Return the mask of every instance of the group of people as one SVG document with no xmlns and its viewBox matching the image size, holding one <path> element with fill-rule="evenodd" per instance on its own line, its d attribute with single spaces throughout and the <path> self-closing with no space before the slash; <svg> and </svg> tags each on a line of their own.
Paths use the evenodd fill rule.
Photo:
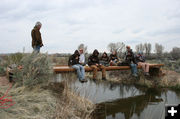
<svg viewBox="0 0 180 119">
<path fill-rule="evenodd" d="M 93 79 L 96 80 L 97 76 L 97 72 L 98 68 L 102 70 L 102 80 L 106 80 L 106 68 L 104 67 L 111 66 L 129 66 L 131 67 L 131 71 L 133 76 L 136 77 L 138 76 L 137 67 L 138 65 L 142 67 L 145 76 L 149 76 L 149 64 L 145 62 L 145 58 L 142 53 L 143 52 L 140 52 L 136 55 L 135 56 L 130 46 L 127 46 L 124 60 L 120 60 L 117 55 L 116 51 L 113 51 L 111 55 L 110 53 L 110 57 L 106 52 L 103 53 L 101 57 L 99 57 L 99 53 L 97 49 L 94 50 L 92 56 L 91 54 L 88 58 L 87 64 L 86 64 L 85 59 L 85 57 L 83 53 L 83 49 L 77 50 L 74 53 L 74 54 L 69 57 L 68 65 L 75 69 L 76 69 L 78 77 L 81 82 L 85 82 L 87 81 L 85 78 L 85 72 L 84 65 L 85 65 L 89 65 L 93 70 Z"/>
<path fill-rule="evenodd" d="M 88 64 L 93 70 L 93 79 L 96 79 L 97 71 L 99 67 L 102 71 L 102 80 L 106 80 L 106 68 L 104 67 L 111 66 L 130 66 L 131 68 L 132 75 L 136 77 L 138 76 L 137 71 L 137 67 L 138 65 L 141 66 L 146 76 L 149 76 L 149 64 L 147 63 L 145 63 L 145 57 L 144 57 L 142 52 L 140 52 L 135 56 L 129 45 L 128 47 L 127 45 L 124 59 L 119 59 L 117 55 L 116 51 L 113 51 L 111 55 L 110 53 L 110 57 L 105 51 L 99 59 L 99 53 L 97 49 L 94 50 L 92 55 L 89 56 L 87 63 L 85 61 L 85 57 L 83 51 L 83 49 L 76 50 L 73 55 L 72 54 L 69 58 L 68 65 L 77 70 L 78 79 L 82 82 L 87 82 L 87 80 L 85 78 L 85 72 L 84 65 Z M 40 48 L 44 45 L 43 44 L 40 31 L 42 24 L 39 22 L 37 22 L 31 33 L 32 39 L 32 46 L 34 50 L 34 52 L 40 52 Z"/>
</svg>

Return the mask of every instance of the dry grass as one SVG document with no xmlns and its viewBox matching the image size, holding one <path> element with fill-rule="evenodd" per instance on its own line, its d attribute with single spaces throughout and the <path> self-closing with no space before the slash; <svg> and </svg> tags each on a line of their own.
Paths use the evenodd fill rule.
<svg viewBox="0 0 180 119">
<path fill-rule="evenodd" d="M 129 71 L 111 71 L 107 72 L 107 81 L 117 83 L 121 83 L 130 84 L 128 83 L 132 84 L 133 83 L 138 85 L 145 86 L 150 88 L 151 87 L 155 87 L 170 88 L 174 88 L 180 90 L 180 74 L 174 71 L 167 70 L 163 70 L 162 74 L 165 74 L 162 76 L 157 76 L 145 77 L 142 71 L 140 69 L 139 72 L 139 77 L 137 78 L 135 78 L 131 76 L 131 72 Z M 101 75 L 100 73 L 99 75 Z"/>
<path fill-rule="evenodd" d="M 176 88 L 177 87 L 178 89 L 178 86 L 180 90 L 180 74 L 175 72 L 176 71 L 172 71 L 164 70 L 163 72 L 167 75 L 163 76 L 159 83 L 161 85 L 159 86 L 166 87 L 172 87 Z"/>
<path fill-rule="evenodd" d="M 93 104 L 85 98 L 81 97 L 75 93 L 72 92 L 68 87 L 65 82 L 61 82 L 63 83 L 54 84 L 44 87 L 40 86 L 40 85 L 33 88 L 28 88 L 24 86 L 22 87 L 13 87 L 9 93 L 9 94 L 16 103 L 15 105 L 8 109 L 1 109 L 0 112 L 0 119 L 52 119 L 90 119 L 90 115 L 91 113 L 94 109 L 94 104 Z M 3 93 L 7 88 L 7 86 L 4 86 L 0 88 Z"/>
<path fill-rule="evenodd" d="M 16 104 L 8 109 L 1 109 L 0 112 L 1 113 L 0 116 L 1 119 L 52 119 L 55 114 L 56 104 L 56 98 L 55 98 L 50 90 L 45 90 L 39 87 L 34 88 L 32 89 L 28 89 L 24 87 L 19 87 L 17 88 L 12 88 L 10 92 L 9 91 L 9 95 L 11 95 L 13 100 L 17 103 Z"/>
<path fill-rule="evenodd" d="M 84 98 L 72 92 L 67 85 L 70 82 L 62 82 L 57 84 L 51 83 L 49 82 L 54 79 L 53 78 L 52 72 L 53 72 L 51 67 L 52 65 L 50 59 L 47 54 L 35 54 L 31 53 L 33 54 L 28 54 L 24 56 L 23 55 L 19 62 L 18 60 L 18 65 L 23 65 L 23 69 L 21 70 L 15 70 L 14 74 L 16 83 L 10 91 L 9 94 L 16 103 L 16 104 L 11 107 L 8 109 L 0 109 L 0 119 L 89 119 L 90 117 L 90 113 L 94 110 L 94 106 L 91 102 Z M 0 86 L 0 90 L 1 92 L 5 92 L 8 87 L 9 86 Z M 14 59 L 17 60 L 16 56 Z M 14 61 L 11 63 L 15 63 Z M 1 93 L 0 96 L 2 95 Z"/>
<path fill-rule="evenodd" d="M 57 110 L 56 115 L 58 119 L 60 118 L 61 119 L 89 119 L 91 118 L 90 115 L 93 111 L 95 107 L 94 108 L 94 104 L 85 98 L 83 97 L 81 97 L 69 89 L 67 83 L 65 83 L 65 88 L 62 95 L 60 97 L 61 100 L 58 101 Z"/>
</svg>

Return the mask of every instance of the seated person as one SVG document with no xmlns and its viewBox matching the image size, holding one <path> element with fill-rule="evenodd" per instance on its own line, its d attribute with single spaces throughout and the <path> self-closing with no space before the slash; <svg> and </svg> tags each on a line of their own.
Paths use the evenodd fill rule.
<svg viewBox="0 0 180 119">
<path fill-rule="evenodd" d="M 111 55 L 110 56 L 110 60 L 109 58 L 110 64 L 110 66 L 117 66 L 118 60 L 117 54 L 116 51 L 113 51 Z"/>
<path fill-rule="evenodd" d="M 84 66 L 85 64 L 85 58 L 84 53 L 82 47 L 80 50 L 79 48 L 80 58 L 79 60 L 80 64 Z"/>
<path fill-rule="evenodd" d="M 100 64 L 104 65 L 105 66 L 109 66 L 109 58 L 106 52 L 105 51 L 102 55 L 102 57 L 100 59 Z"/>
<path fill-rule="evenodd" d="M 79 81 L 83 82 L 87 82 L 87 80 L 85 80 L 85 71 L 83 66 L 81 65 L 80 65 L 79 61 L 79 57 L 80 55 L 78 51 L 79 50 L 76 50 L 73 55 L 72 54 L 69 58 L 68 65 L 71 66 L 72 66 L 72 68 L 76 69 Z"/>
<path fill-rule="evenodd" d="M 88 59 L 88 64 L 93 70 L 93 80 L 96 80 L 97 72 L 97 71 L 99 67 L 102 71 L 102 80 L 106 80 L 106 70 L 104 66 L 99 64 L 99 60 L 98 56 L 99 54 L 98 50 L 95 49 L 93 52 L 93 53 Z"/>
<path fill-rule="evenodd" d="M 137 73 L 137 64 L 135 60 L 134 54 L 131 48 L 129 47 L 131 46 L 127 46 L 126 49 L 125 57 L 125 61 L 131 68 L 132 75 L 136 77 L 138 76 Z"/>
<path fill-rule="evenodd" d="M 137 56 L 136 57 L 136 61 L 139 66 L 141 66 L 144 72 L 145 77 L 146 76 L 149 76 L 149 64 L 147 63 L 145 63 L 145 57 L 144 57 L 142 52 L 139 52 Z"/>
</svg>

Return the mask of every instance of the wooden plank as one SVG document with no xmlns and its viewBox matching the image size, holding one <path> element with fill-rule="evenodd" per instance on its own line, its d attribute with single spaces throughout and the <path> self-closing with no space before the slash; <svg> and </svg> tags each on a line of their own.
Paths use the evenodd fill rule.
<svg viewBox="0 0 180 119">
<path fill-rule="evenodd" d="M 58 73 L 63 72 L 72 72 L 76 70 L 71 67 L 67 66 L 63 66 L 57 65 L 59 66 L 54 66 L 53 68 L 54 72 Z M 128 66 L 108 66 L 107 68 L 106 66 L 106 71 L 117 70 L 130 70 L 130 67 Z M 150 68 L 159 68 L 165 65 L 163 64 L 150 64 Z M 86 72 L 89 72 L 93 70 L 88 66 L 86 66 L 84 67 Z M 139 65 L 138 68 L 141 68 Z M 99 68 L 98 70 L 100 70 Z"/>
</svg>

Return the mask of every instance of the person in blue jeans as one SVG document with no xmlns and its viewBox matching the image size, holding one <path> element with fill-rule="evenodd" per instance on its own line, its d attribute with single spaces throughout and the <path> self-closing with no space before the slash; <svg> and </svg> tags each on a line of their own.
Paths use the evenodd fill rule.
<svg viewBox="0 0 180 119">
<path fill-rule="evenodd" d="M 139 76 L 137 74 L 137 64 L 135 59 L 134 54 L 131 48 L 129 47 L 131 46 L 127 46 L 126 49 L 125 58 L 125 62 L 131 67 L 131 71 L 133 76 L 135 77 Z"/>
<path fill-rule="evenodd" d="M 77 73 L 77 74 L 79 81 L 83 82 L 87 82 L 87 80 L 85 78 L 85 72 L 84 67 L 80 64 L 79 59 L 80 55 L 78 51 L 79 50 L 76 50 L 73 55 L 72 54 L 69 58 L 68 65 L 71 66 L 72 66 L 72 68 L 76 69 Z"/>
<path fill-rule="evenodd" d="M 44 45 L 43 44 L 40 31 L 42 24 L 39 22 L 37 22 L 31 32 L 32 40 L 32 47 L 34 51 L 34 52 L 39 53 L 40 52 L 40 48 Z"/>
</svg>

